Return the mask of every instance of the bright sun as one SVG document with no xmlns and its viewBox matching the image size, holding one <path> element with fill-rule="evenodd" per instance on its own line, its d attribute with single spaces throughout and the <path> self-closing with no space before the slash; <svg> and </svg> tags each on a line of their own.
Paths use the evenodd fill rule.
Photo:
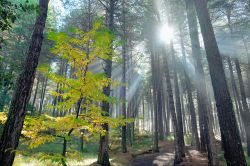
<svg viewBox="0 0 250 166">
<path fill-rule="evenodd" d="M 174 33 L 173 28 L 168 25 L 169 24 L 165 24 L 161 26 L 159 30 L 159 38 L 162 42 L 169 43 L 174 37 Z"/>
</svg>

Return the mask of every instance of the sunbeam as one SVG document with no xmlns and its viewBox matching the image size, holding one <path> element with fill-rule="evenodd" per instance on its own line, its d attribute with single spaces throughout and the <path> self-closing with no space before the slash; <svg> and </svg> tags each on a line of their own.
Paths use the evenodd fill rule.
<svg viewBox="0 0 250 166">
<path fill-rule="evenodd" d="M 167 24 L 163 24 L 160 28 L 159 26 L 158 36 L 159 40 L 163 42 L 168 44 L 172 39 L 173 41 L 174 36 L 174 32 L 173 28 L 166 23 Z"/>
</svg>

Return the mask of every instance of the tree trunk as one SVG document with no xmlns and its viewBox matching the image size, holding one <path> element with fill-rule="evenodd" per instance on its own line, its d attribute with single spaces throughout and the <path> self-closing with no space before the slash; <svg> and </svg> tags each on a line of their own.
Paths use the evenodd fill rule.
<svg viewBox="0 0 250 166">
<path fill-rule="evenodd" d="M 244 124 L 245 122 L 245 126 L 247 141 L 247 156 L 250 157 L 250 131 L 249 133 L 250 129 L 250 123 L 245 120 Z M 247 115 L 248 119 L 246 118 L 249 122 L 249 120 L 250 116 L 248 112 L 248 117 Z"/>
<path fill-rule="evenodd" d="M 204 0 L 194 0 L 200 24 L 202 34 L 207 55 L 208 64 L 212 82 L 216 103 L 219 119 L 224 150 L 225 152 L 224 156 L 229 166 L 237 166 L 235 165 L 247 166 L 241 142 L 237 125 L 229 92 L 224 71 L 222 61 L 221 55 L 220 55 L 214 32 L 210 18 L 207 6 L 207 2 Z"/>
<path fill-rule="evenodd" d="M 163 83 L 162 81 L 161 85 L 162 83 L 161 88 L 161 92 L 162 98 L 161 96 L 162 100 L 162 109 L 163 123 L 164 121 L 163 126 L 163 133 L 165 137 L 167 134 L 166 129 L 167 131 L 166 127 L 167 129 L 167 121 L 166 106 L 166 100 L 165 102 L 166 98 L 166 95 L 165 97 Z M 162 68 L 163 70 L 163 67 Z"/>
<path fill-rule="evenodd" d="M 192 48 L 192 52 L 195 62 L 195 66 L 197 78 L 197 98 L 199 114 L 200 134 L 200 150 L 204 152 L 207 150 L 208 152 L 209 165 L 216 165 L 216 157 L 214 144 L 213 142 L 214 138 L 213 129 L 211 121 L 213 119 L 211 119 L 208 107 L 208 97 L 207 99 L 208 92 L 207 94 L 205 75 L 202 63 L 202 54 L 201 54 L 199 38 L 198 33 L 198 28 L 197 24 L 196 13 L 194 7 L 193 1 L 189 1 L 185 0 L 186 4 L 188 21 L 189 31 L 191 40 Z"/>
<path fill-rule="evenodd" d="M 6 121 L 3 133 L 1 138 L 0 145 L 0 165 L 9 166 L 13 164 L 15 154 L 14 149 L 15 151 L 18 145 L 26 112 L 26 108 L 30 98 L 30 94 L 32 90 L 32 85 L 34 81 L 35 73 L 37 67 L 43 40 L 43 32 L 45 25 L 47 16 L 48 6 L 48 0 L 40 0 L 39 3 L 40 11 L 35 24 L 29 49 L 24 68 L 17 81 L 17 86 L 14 94 L 12 100 L 7 121 Z"/>
<path fill-rule="evenodd" d="M 142 130 L 144 133 L 145 129 L 145 105 L 144 94 L 142 97 Z"/>
<path fill-rule="evenodd" d="M 234 59 L 234 61 L 236 69 L 239 82 L 240 92 L 241 94 L 241 98 L 242 104 L 244 111 L 247 111 L 248 113 L 249 110 L 247 102 L 246 97 L 245 89 L 243 81 L 242 74 L 239 61 L 236 57 L 236 59 Z"/>
<path fill-rule="evenodd" d="M 177 119 L 175 111 L 175 106 L 173 94 L 172 88 L 170 75 L 169 70 L 167 59 L 167 57 L 164 57 L 165 69 L 165 73 L 167 88 L 168 100 L 169 104 L 169 108 L 172 119 L 173 129 L 174 129 L 175 143 L 175 156 L 174 165 L 176 165 L 182 162 L 182 153 L 181 144 L 182 146 L 181 140 L 179 136 L 179 131 Z"/>
<path fill-rule="evenodd" d="M 132 142 L 131 129 L 131 123 L 128 123 L 127 126 L 127 133 L 128 141 L 130 148 L 132 146 Z M 132 104 L 132 100 L 131 100 L 128 105 L 128 112 L 127 116 L 130 118 L 131 118 Z"/>
<path fill-rule="evenodd" d="M 250 134 L 250 114 L 246 98 L 245 88 L 244 85 L 241 71 L 240 64 L 238 59 L 236 59 L 234 60 L 235 64 L 237 73 L 239 81 L 241 95 L 241 99 L 244 111 L 242 120 L 243 120 L 244 125 L 247 139 L 247 153 L 249 157 L 250 155 L 250 136 L 249 138 Z M 249 118 L 246 118 L 247 117 Z"/>
<path fill-rule="evenodd" d="M 3 90 L 1 94 L 0 92 L 0 112 L 3 112 L 4 110 L 6 100 L 6 96 L 9 90 L 9 88 L 7 87 L 3 87 Z"/>
<path fill-rule="evenodd" d="M 122 66 L 122 83 L 125 84 L 121 87 L 122 93 L 121 92 L 123 102 L 122 105 L 122 114 L 124 119 L 126 119 L 126 85 L 125 87 L 126 81 L 126 59 L 127 49 L 127 45 L 126 38 L 127 40 L 126 31 L 126 19 L 125 0 L 122 1 L 123 23 L 123 40 L 124 42 L 122 46 L 122 57 L 123 61 Z M 126 133 L 126 125 L 127 125 L 126 123 L 123 127 L 122 125 L 122 152 L 125 153 L 127 152 Z"/>
<path fill-rule="evenodd" d="M 185 145 L 184 141 L 183 124 L 182 114 L 181 105 L 180 96 L 179 87 L 179 83 L 178 78 L 177 69 L 175 66 L 173 70 L 174 76 L 174 83 L 175 89 L 174 87 L 175 93 L 175 107 L 177 115 L 178 131 L 180 142 L 180 146 L 181 156 L 184 157 L 185 157 Z M 177 64 L 174 52 L 173 44 L 171 41 L 171 48 L 172 60 L 172 64 L 178 65 Z"/>
<path fill-rule="evenodd" d="M 204 73 L 203 68 L 201 62 L 201 55 L 199 38 L 198 33 L 198 29 L 196 15 L 194 5 L 192 1 L 185 0 L 186 4 L 187 16 L 188 20 L 189 32 L 191 40 L 192 49 L 192 53 L 195 61 L 195 67 L 196 71 L 195 71 L 197 76 L 203 78 L 197 78 L 197 80 L 204 79 Z M 201 99 L 202 96 L 203 84 L 201 86 L 201 83 L 198 83 L 197 94 L 198 109 L 199 119 L 200 139 L 200 149 L 202 152 L 206 152 L 206 146 L 204 128 L 205 124 L 204 123 L 204 113 L 203 109 L 207 107 L 204 104 L 204 100 Z"/>
<path fill-rule="evenodd" d="M 236 69 L 239 82 L 240 92 L 241 96 L 241 100 L 240 102 L 239 96 L 234 78 L 232 69 L 232 65 L 230 59 L 231 58 L 228 58 L 228 62 L 230 70 L 230 73 L 233 85 L 234 91 L 238 101 L 239 105 L 240 114 L 241 114 L 244 126 L 245 126 L 246 137 L 250 134 L 248 130 L 246 129 L 248 125 L 249 122 L 250 124 L 250 120 L 245 118 L 245 114 L 247 116 L 246 114 L 250 113 L 249 110 L 246 99 L 245 89 L 242 76 L 240 65 L 238 58 L 235 58 L 234 61 Z M 228 25 L 231 38 L 232 40 L 233 36 L 233 29 L 231 19 L 231 15 L 232 11 L 231 8 L 227 8 L 226 12 L 227 16 Z M 250 150 L 250 144 L 247 144 L 247 146 Z M 250 138 L 247 138 L 247 140 L 250 139 Z M 241 111 L 243 111 L 244 109 L 244 112 Z M 243 110 L 242 109 L 243 107 Z"/>
<path fill-rule="evenodd" d="M 157 105 L 157 82 L 156 73 L 155 69 L 156 71 L 155 60 L 156 62 L 155 57 L 156 52 L 153 44 L 153 49 L 151 51 L 151 63 L 152 79 L 153 95 L 154 114 L 154 152 L 159 152 L 158 139 L 159 141 L 159 127 L 158 118 L 159 114 L 158 113 L 158 109 L 159 105 Z"/>
<path fill-rule="evenodd" d="M 235 77 L 234 77 L 232 64 L 230 58 L 231 57 L 227 57 L 227 61 L 229 69 L 230 74 L 230 78 L 232 87 L 232 92 L 235 99 L 235 103 L 237 114 L 237 115 L 242 114 L 243 110 L 243 108 L 241 102 L 240 97 L 236 84 Z M 239 126 L 241 126 L 242 121 L 243 121 L 239 115 L 238 118 Z M 239 128 L 242 130 L 242 127 Z"/>
<path fill-rule="evenodd" d="M 61 161 L 63 166 L 67 166 L 66 161 L 66 153 L 67 145 L 67 141 L 65 137 L 63 139 L 63 146 L 62 157 Z"/>
<path fill-rule="evenodd" d="M 48 81 L 48 77 L 47 79 L 46 77 L 42 84 L 42 89 L 40 90 L 42 90 L 40 98 L 40 104 L 38 114 L 39 115 L 43 114 L 42 113 L 42 111 L 44 103 L 45 95 Z"/>
<path fill-rule="evenodd" d="M 40 79 L 39 74 L 37 77 L 37 82 L 35 91 L 32 103 L 32 114 L 34 114 L 35 108 L 35 103 L 38 90 Z"/>
<path fill-rule="evenodd" d="M 194 106 L 192 92 L 191 87 L 191 83 L 189 78 L 185 70 L 184 72 L 186 85 L 187 91 L 188 102 L 189 106 L 189 110 L 191 118 L 191 121 L 192 133 L 195 143 L 195 145 L 198 151 L 200 148 L 200 143 L 198 134 L 197 125 L 196 115 Z"/>
<path fill-rule="evenodd" d="M 162 80 L 159 74 L 157 74 L 161 71 L 161 67 L 159 49 L 157 49 L 155 59 L 155 73 L 154 71 L 155 79 L 154 79 L 156 86 L 156 91 L 157 97 L 156 95 L 157 109 L 157 120 L 158 130 L 159 140 L 163 141 L 164 139 L 163 122 L 163 118 L 162 114 L 163 110 L 162 93 Z"/>
<path fill-rule="evenodd" d="M 55 95 L 53 101 L 52 106 L 53 104 L 52 116 L 54 117 L 58 116 L 56 114 L 56 110 L 55 106 L 56 106 L 58 101 L 58 97 L 56 96 Z M 59 83 L 57 83 L 56 90 L 57 93 L 59 90 L 59 85 L 60 87 Z"/>
<path fill-rule="evenodd" d="M 169 101 L 169 95 L 167 94 L 167 90 L 166 93 L 166 106 L 167 110 L 166 115 L 167 120 L 166 123 L 166 135 L 169 136 L 170 136 L 170 127 L 171 115 Z"/>
<path fill-rule="evenodd" d="M 103 124 L 102 127 L 105 131 L 106 132 L 105 135 L 101 135 L 100 137 L 100 141 L 98 159 L 98 164 L 100 164 L 104 166 L 108 166 L 110 165 L 109 158 L 109 127 L 107 123 L 105 124 Z M 111 32 L 115 31 L 114 30 L 114 13 L 116 0 L 109 0 L 108 4 L 107 17 L 108 27 Z M 112 61 L 111 59 L 107 59 L 103 61 L 105 62 L 104 70 L 104 73 L 106 77 L 107 78 L 111 78 L 112 70 Z M 109 116 L 110 103 L 109 102 L 103 101 L 101 105 L 102 111 L 106 114 L 102 116 Z M 103 88 L 103 93 L 108 97 L 110 96 L 110 92 L 111 88 L 110 83 L 108 86 Z M 113 46 L 112 43 L 110 47 L 112 51 L 113 50 Z M 112 57 L 112 53 L 111 52 L 109 56 Z"/>
<path fill-rule="evenodd" d="M 246 51 L 248 61 L 247 66 L 248 66 L 247 69 L 247 78 L 248 90 L 248 94 L 250 97 L 250 55 L 247 42 L 244 38 L 244 36 L 242 36 L 242 40 L 243 40 L 244 47 Z"/>
<path fill-rule="evenodd" d="M 13 69 L 9 69 L 9 71 L 2 69 L 5 67 L 2 64 L 2 62 L 0 62 L 0 80 L 1 84 L 0 91 L 0 112 L 4 111 L 4 107 L 6 102 L 6 96 L 11 89 L 12 91 L 12 81 L 7 78 L 5 78 L 6 72 L 8 76 L 9 75 L 13 75 Z"/>
</svg>

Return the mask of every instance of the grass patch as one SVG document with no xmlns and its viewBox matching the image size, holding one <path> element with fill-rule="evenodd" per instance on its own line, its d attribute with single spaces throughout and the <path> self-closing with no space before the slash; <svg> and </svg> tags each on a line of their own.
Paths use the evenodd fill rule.
<svg viewBox="0 0 250 166">
<path fill-rule="evenodd" d="M 184 134 L 184 140 L 186 145 L 191 145 L 192 136 L 190 134 L 186 134 L 185 136 Z"/>
<path fill-rule="evenodd" d="M 170 135 L 166 137 L 166 141 L 174 141 L 174 135 L 170 134 L 172 135 Z"/>
<path fill-rule="evenodd" d="M 21 143 L 18 150 L 21 152 L 21 155 L 17 155 L 15 159 L 14 166 L 23 166 L 28 164 L 32 165 L 41 166 L 47 166 L 45 165 L 56 166 L 61 160 L 61 155 L 63 148 L 63 140 L 59 138 L 56 141 L 49 143 L 44 144 L 38 147 L 33 149 L 29 149 L 27 144 L 23 141 Z M 83 148 L 83 152 L 80 152 L 80 148 L 81 144 L 79 138 L 75 137 L 71 137 L 71 140 L 68 142 L 67 147 L 67 152 L 69 152 L 67 155 L 67 162 L 71 164 L 68 165 L 86 165 L 86 160 L 90 165 L 89 161 L 90 162 L 96 161 L 98 152 L 98 142 L 96 142 L 96 140 L 88 142 Z M 51 158 L 56 161 L 57 161 L 57 163 L 53 163 L 49 160 Z M 49 159 L 48 160 L 41 160 L 44 156 Z"/>
<path fill-rule="evenodd" d="M 27 144 L 22 140 L 18 150 L 26 152 L 21 155 L 17 155 L 15 159 L 14 166 L 34 165 L 39 166 L 57 166 L 59 163 L 53 163 L 49 160 L 41 161 L 40 158 L 41 153 L 52 154 L 56 156 L 59 155 L 58 159 L 60 162 L 60 154 L 62 153 L 63 145 L 63 141 L 60 137 L 53 142 L 44 144 L 38 147 L 33 149 L 29 149 Z M 129 153 L 125 154 L 121 152 L 121 137 L 116 133 L 112 133 L 112 136 L 110 136 L 110 145 L 111 149 L 110 153 L 110 157 L 113 163 L 120 165 L 129 165 L 129 162 L 133 159 L 131 154 L 134 154 L 149 150 L 153 148 L 153 144 L 152 135 L 142 134 L 135 136 L 132 147 L 128 147 Z M 99 144 L 98 138 L 93 137 L 91 140 L 89 140 L 83 148 L 83 152 L 80 152 L 80 148 L 81 144 L 79 138 L 72 136 L 70 140 L 67 145 L 67 152 L 75 151 L 79 153 L 79 158 L 73 156 L 67 155 L 67 161 L 68 165 L 72 166 L 81 165 L 89 165 L 97 160 Z M 173 136 L 169 136 L 166 140 L 173 140 Z"/>
<path fill-rule="evenodd" d="M 153 147 L 153 144 L 152 137 L 148 135 L 143 135 L 139 136 L 136 136 L 134 142 L 132 149 L 133 152 L 147 150 Z"/>
</svg>

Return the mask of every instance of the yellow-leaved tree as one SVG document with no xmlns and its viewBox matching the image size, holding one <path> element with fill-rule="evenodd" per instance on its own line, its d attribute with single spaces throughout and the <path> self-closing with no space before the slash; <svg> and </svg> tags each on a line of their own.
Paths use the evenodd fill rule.
<svg viewBox="0 0 250 166">
<path fill-rule="evenodd" d="M 47 77 L 55 83 L 60 84 L 59 91 L 51 91 L 51 95 L 58 97 L 62 99 L 55 107 L 59 110 L 63 111 L 72 110 L 70 114 L 56 121 L 60 123 L 51 123 L 48 127 L 53 130 L 55 136 L 59 135 L 64 139 L 62 157 L 62 164 L 66 166 L 66 147 L 72 133 L 79 133 L 83 130 L 92 133 L 106 134 L 102 127 L 103 124 L 109 124 L 110 127 L 117 127 L 126 124 L 122 118 L 115 118 L 104 116 L 103 115 L 100 104 L 104 101 L 112 103 L 117 101 L 114 98 L 106 96 L 103 92 L 103 88 L 110 84 L 113 86 L 118 86 L 118 83 L 109 78 L 106 78 L 102 71 L 94 73 L 91 69 L 91 66 L 101 61 L 111 58 L 110 53 L 115 56 L 114 51 L 110 49 L 110 45 L 114 40 L 114 36 L 103 25 L 103 21 L 98 21 L 94 23 L 92 30 L 85 32 L 79 29 L 72 28 L 70 34 L 61 32 L 57 33 L 50 33 L 49 39 L 55 42 L 54 46 L 51 50 L 52 53 L 60 57 L 64 61 L 66 61 L 71 68 L 71 78 L 64 75 L 60 75 L 45 67 L 41 67 L 40 71 L 44 73 Z"/>
<path fill-rule="evenodd" d="M 71 68 L 71 76 L 58 74 L 46 65 L 43 65 L 38 69 L 53 82 L 60 85 L 58 90 L 50 92 L 52 96 L 59 97 L 62 99 L 54 106 L 58 110 L 68 112 L 62 117 L 53 117 L 45 114 L 36 117 L 27 115 L 22 133 L 28 141 L 30 148 L 34 148 L 42 144 L 55 141 L 58 137 L 63 139 L 62 154 L 54 154 L 44 153 L 40 156 L 42 160 L 50 159 L 54 162 L 58 162 L 66 166 L 66 157 L 71 155 L 67 150 L 67 143 L 72 135 L 80 136 L 83 132 L 90 134 L 105 134 L 105 130 L 103 130 L 102 125 L 107 123 L 112 129 L 126 124 L 122 117 L 116 118 L 105 116 L 101 109 L 101 102 L 105 101 L 110 103 L 117 102 L 115 98 L 106 96 L 103 92 L 103 88 L 110 84 L 113 86 L 119 86 L 119 83 L 114 81 L 110 78 L 106 78 L 102 71 L 97 72 L 93 72 L 91 65 L 92 66 L 110 58 L 117 59 L 109 56 L 110 54 L 115 55 L 109 44 L 114 43 L 114 36 L 103 25 L 103 21 L 98 21 L 93 24 L 93 28 L 87 32 L 85 32 L 79 29 L 72 28 L 69 33 L 62 32 L 49 34 L 49 39 L 53 41 L 54 45 L 51 51 L 54 55 L 60 57 L 61 60 L 66 62 Z M 5 114 L 2 114 L 0 121 L 2 124 L 5 120 Z"/>
</svg>

